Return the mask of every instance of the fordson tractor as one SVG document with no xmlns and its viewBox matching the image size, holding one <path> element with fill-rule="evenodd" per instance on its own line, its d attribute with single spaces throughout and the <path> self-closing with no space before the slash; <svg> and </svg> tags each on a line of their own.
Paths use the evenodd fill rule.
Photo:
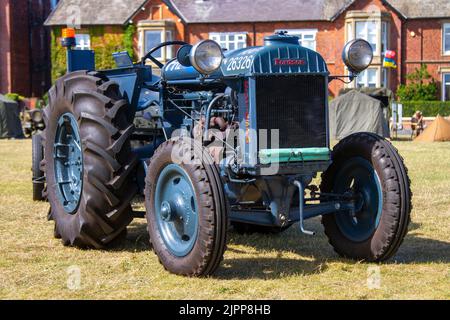
<svg viewBox="0 0 450 320">
<path fill-rule="evenodd" d="M 320 216 L 329 241 L 339 255 L 362 261 L 384 261 L 394 255 L 405 237 L 410 219 L 411 193 L 407 170 L 400 155 L 390 142 L 372 133 L 358 133 L 345 138 L 331 151 L 328 118 L 328 84 L 334 80 L 350 81 L 371 64 L 373 53 L 370 44 L 358 38 L 345 45 L 343 59 L 350 73 L 347 77 L 330 75 L 325 61 L 319 53 L 301 46 L 297 37 L 280 32 L 265 38 L 263 46 L 227 51 L 210 39 L 192 45 L 179 41 L 164 42 L 147 53 L 139 63 L 133 63 L 126 51 L 114 54 L 117 69 L 94 71 L 92 56 L 71 50 L 73 39 L 67 36 L 62 42 L 68 47 L 69 72 L 57 81 L 49 92 L 49 103 L 44 112 L 43 159 L 41 164 L 46 186 L 45 193 L 50 204 L 49 216 L 55 223 L 54 235 L 68 246 L 102 248 L 125 234 L 128 225 L 137 215 L 130 206 L 135 195 L 144 195 L 150 244 L 163 266 L 172 273 L 190 276 L 210 276 L 220 265 L 226 247 L 228 230 L 231 226 L 238 232 L 280 233 L 297 223 L 302 233 L 314 235 L 305 225 L 305 220 Z M 168 46 L 178 46 L 177 57 L 163 64 L 153 56 L 155 52 Z M 318 173 L 322 175 L 320 185 L 313 184 Z"/>
</svg>

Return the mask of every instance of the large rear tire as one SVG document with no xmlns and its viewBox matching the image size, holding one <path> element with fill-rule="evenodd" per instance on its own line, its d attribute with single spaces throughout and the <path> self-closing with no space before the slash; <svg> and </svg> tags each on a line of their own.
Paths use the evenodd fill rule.
<svg viewBox="0 0 450 320">
<path fill-rule="evenodd" d="M 225 250 L 228 225 L 227 205 L 222 183 L 217 168 L 209 154 L 192 140 L 185 138 L 178 138 L 163 143 L 157 150 L 149 163 L 145 191 L 148 228 L 151 243 L 155 252 L 163 266 L 169 271 L 176 274 L 190 276 L 204 276 L 211 275 L 219 266 Z"/>
<path fill-rule="evenodd" d="M 49 92 L 49 106 L 45 108 L 44 117 L 46 126 L 45 137 L 44 160 L 49 202 L 51 206 L 50 216 L 55 222 L 55 236 L 62 239 L 64 245 L 101 248 L 123 233 L 132 219 L 132 211 L 130 203 L 137 191 L 133 173 L 137 160 L 131 151 L 130 137 L 134 127 L 127 117 L 128 103 L 121 96 L 118 85 L 99 74 L 82 71 L 68 74 L 58 80 Z"/>
<path fill-rule="evenodd" d="M 321 191 L 325 193 L 342 193 L 348 191 L 359 196 L 359 207 L 354 214 L 343 212 L 323 216 L 322 221 L 325 231 L 330 243 L 338 254 L 347 258 L 372 262 L 377 262 L 389 259 L 396 253 L 407 233 L 412 206 L 411 202 L 412 194 L 406 166 L 394 146 L 388 141 L 374 134 L 368 133 L 356 133 L 342 140 L 335 148 L 332 154 L 333 163 L 330 167 L 322 176 Z"/>
</svg>

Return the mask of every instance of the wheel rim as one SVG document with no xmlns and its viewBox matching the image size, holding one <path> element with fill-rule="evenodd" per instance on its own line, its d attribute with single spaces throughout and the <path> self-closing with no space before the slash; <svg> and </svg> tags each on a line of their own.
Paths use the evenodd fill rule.
<svg viewBox="0 0 450 320">
<path fill-rule="evenodd" d="M 189 254 L 196 242 L 198 230 L 198 222 L 197 203 L 193 186 L 189 177 L 183 168 L 175 164 L 170 164 L 164 168 L 160 174 L 156 185 L 155 196 L 155 209 L 156 221 L 162 238 L 168 250 L 174 255 L 178 257 L 183 257 Z"/>
<path fill-rule="evenodd" d="M 83 184 L 83 159 L 80 136 L 77 122 L 74 116 L 70 113 L 64 113 L 58 120 L 53 152 L 54 160 L 54 173 L 58 199 L 66 212 L 72 214 L 77 210 L 80 202 Z"/>
<path fill-rule="evenodd" d="M 347 212 L 337 213 L 335 216 L 336 223 L 341 232 L 349 239 L 356 242 L 362 242 L 371 237 L 379 225 L 381 217 L 383 198 L 380 180 L 376 172 L 370 162 L 362 158 L 357 157 L 349 160 L 345 164 L 339 171 L 335 179 L 334 192 L 339 194 L 350 193 L 356 198 L 356 210 L 353 212 Z"/>
</svg>

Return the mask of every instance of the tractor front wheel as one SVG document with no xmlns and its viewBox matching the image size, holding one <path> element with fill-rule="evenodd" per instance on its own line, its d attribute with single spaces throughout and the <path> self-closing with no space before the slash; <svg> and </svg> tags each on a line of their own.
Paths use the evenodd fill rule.
<svg viewBox="0 0 450 320">
<path fill-rule="evenodd" d="M 180 138 L 166 141 L 159 147 L 150 161 L 147 172 L 145 194 L 149 236 L 152 246 L 160 261 L 165 268 L 172 273 L 189 276 L 204 276 L 211 275 L 218 267 L 222 259 L 226 244 L 227 224 L 227 205 L 219 173 L 210 155 L 192 140 L 185 138 Z"/>
<path fill-rule="evenodd" d="M 412 195 L 407 170 L 400 155 L 391 143 L 375 134 L 367 133 L 356 133 L 342 140 L 335 148 L 332 154 L 333 163 L 322 176 L 321 191 L 325 193 L 344 194 L 352 194 L 355 198 L 356 209 L 351 212 L 338 212 L 323 216 L 322 222 L 330 243 L 338 254 L 344 257 L 371 262 L 377 262 L 387 260 L 396 253 L 406 235 L 410 221 L 411 201 Z"/>
</svg>

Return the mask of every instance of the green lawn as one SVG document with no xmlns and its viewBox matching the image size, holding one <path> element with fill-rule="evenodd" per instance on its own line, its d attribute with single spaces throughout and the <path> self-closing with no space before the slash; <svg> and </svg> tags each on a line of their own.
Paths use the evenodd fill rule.
<svg viewBox="0 0 450 320">
<path fill-rule="evenodd" d="M 59 240 L 53 239 L 53 223 L 46 220 L 48 204 L 31 202 L 31 141 L 0 141 L 0 299 L 156 299 L 355 299 L 450 299 L 450 143 L 432 144 L 417 144 L 409 142 L 396 143 L 410 170 L 414 195 L 414 207 L 409 235 L 393 260 L 379 265 L 381 280 L 379 288 L 369 288 L 367 281 L 371 268 L 378 265 L 354 262 L 339 258 L 328 245 L 318 219 L 306 223 L 308 228 L 318 230 L 318 235 L 314 237 L 303 236 L 295 227 L 283 234 L 276 236 L 241 236 L 231 233 L 223 265 L 214 277 L 201 279 L 185 278 L 169 274 L 160 266 L 156 257 L 149 249 L 144 219 L 137 220 L 131 225 L 125 242 L 107 251 L 83 250 L 63 247 Z M 80 287 L 73 290 L 74 269 L 80 271 Z"/>
</svg>

